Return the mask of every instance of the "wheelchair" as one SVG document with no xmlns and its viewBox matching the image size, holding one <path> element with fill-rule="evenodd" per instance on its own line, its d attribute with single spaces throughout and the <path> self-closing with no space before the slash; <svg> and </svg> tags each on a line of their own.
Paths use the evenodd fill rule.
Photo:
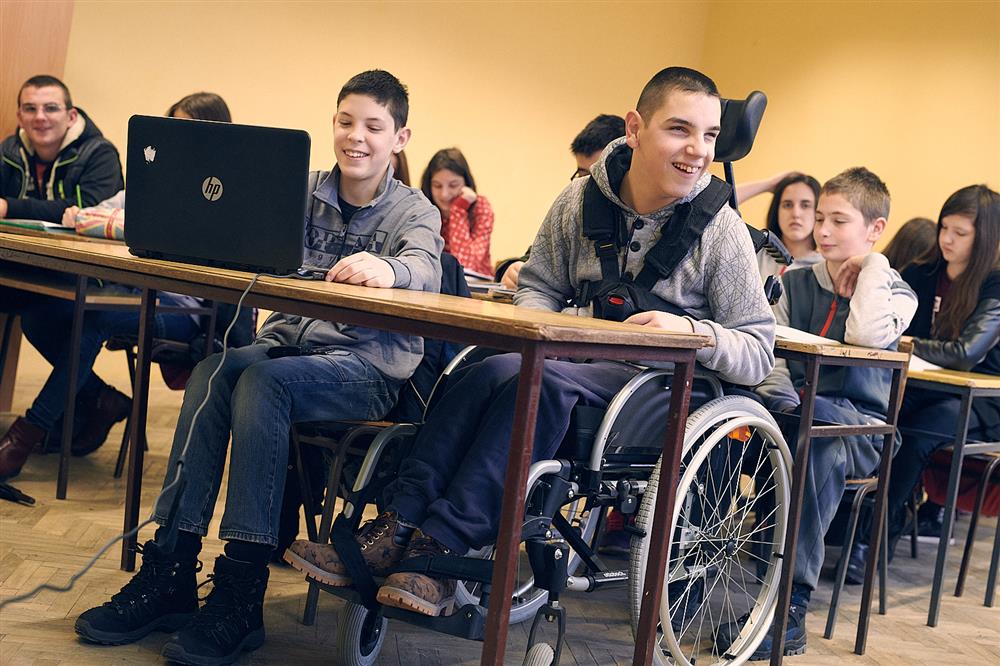
<svg viewBox="0 0 1000 666">
<path fill-rule="evenodd" d="M 655 663 L 690 666 L 741 664 L 765 638 L 776 608 L 790 497 L 791 454 L 777 423 L 751 393 L 723 385 L 711 374 L 697 373 L 683 445 L 678 488 L 670 524 L 671 541 L 659 614 Z M 654 506 L 660 487 L 660 458 L 669 412 L 670 371 L 636 366 L 636 374 L 624 385 L 605 410 L 577 406 L 572 415 L 570 429 L 554 459 L 535 462 L 529 470 L 521 553 L 509 622 L 532 622 L 524 664 L 534 666 L 560 663 L 567 610 L 558 602 L 563 591 L 592 592 L 607 586 L 627 585 L 632 632 L 638 625 Z M 318 587 L 347 600 L 340 613 L 333 657 L 336 664 L 359 666 L 375 663 L 391 618 L 468 639 L 482 640 L 490 594 L 492 546 L 463 557 L 434 557 L 420 563 L 425 572 L 458 580 L 454 612 L 437 618 L 377 604 L 373 578 L 353 575 L 354 588 L 330 587 L 310 579 L 310 600 Z M 415 438 L 415 424 L 367 425 L 346 435 L 335 468 L 344 472 L 344 508 L 333 525 L 332 541 L 340 554 L 352 546 L 366 504 L 383 509 L 382 493 Z M 727 181 L 733 184 L 732 163 L 749 153 L 766 104 L 764 94 L 755 91 L 745 100 L 723 100 L 723 128 L 717 143 L 716 160 L 724 163 Z M 606 513 L 612 509 L 634 518 L 628 569 L 607 566 L 595 552 L 594 541 Z M 462 351 L 443 371 L 426 405 L 429 411 L 452 371 L 491 352 L 470 348 Z M 766 251 L 784 265 L 792 260 L 777 238 L 747 226 L 756 251 Z M 361 439 L 368 442 L 362 459 L 347 461 L 343 453 Z M 780 284 L 772 278 L 765 282 L 765 294 L 773 304 L 780 295 Z M 326 539 L 334 502 L 327 500 L 319 539 Z M 542 639 L 543 621 L 555 623 L 557 637 L 550 643 Z M 729 624 L 724 645 L 717 640 L 720 626 Z M 339 482 L 331 478 L 328 489 L 335 492 Z"/>
<path fill-rule="evenodd" d="M 670 521 L 672 540 L 660 613 L 657 664 L 739 664 L 764 640 L 776 606 L 790 492 L 791 455 L 777 424 L 760 403 L 741 392 L 727 396 L 716 378 L 699 373 L 691 404 L 701 404 L 688 418 L 675 509 Z M 666 429 L 671 371 L 636 367 L 637 371 L 604 410 L 578 406 L 572 416 L 570 432 L 554 459 L 535 462 L 530 469 L 517 585 L 512 598 L 510 623 L 533 621 L 524 665 L 559 664 L 567 611 L 558 601 L 564 591 L 592 592 L 610 585 L 628 585 L 631 626 L 637 627 L 653 511 L 660 479 L 660 446 Z M 372 589 L 332 587 L 310 580 L 311 584 L 347 600 L 338 621 L 334 662 L 351 666 L 375 663 L 391 618 L 472 640 L 482 640 L 490 592 L 492 548 L 488 547 L 463 557 L 435 557 L 424 563 L 429 573 L 458 579 L 454 612 L 443 617 L 429 617 L 376 604 Z M 372 502 L 381 510 L 381 494 L 414 439 L 416 428 L 411 424 L 362 431 L 372 438 L 363 459 L 342 464 L 352 486 L 332 530 L 338 550 L 359 527 L 364 506 Z M 604 514 L 613 507 L 627 516 L 635 514 L 628 569 L 607 566 L 595 552 L 594 541 Z M 449 364 L 435 388 L 436 396 L 454 370 L 490 352 L 468 347 Z M 739 620 L 743 626 L 736 639 L 722 649 L 714 644 L 718 625 Z M 555 623 L 557 636 L 551 644 L 540 639 L 545 620 Z"/>
</svg>

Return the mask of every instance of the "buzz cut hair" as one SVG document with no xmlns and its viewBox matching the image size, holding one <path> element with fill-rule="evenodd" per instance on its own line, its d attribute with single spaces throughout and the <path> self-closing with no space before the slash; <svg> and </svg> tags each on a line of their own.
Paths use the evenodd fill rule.
<svg viewBox="0 0 1000 666">
<path fill-rule="evenodd" d="M 408 115 L 408 91 L 406 87 L 397 77 L 386 71 L 377 69 L 363 72 L 352 77 L 342 88 L 337 99 L 337 106 L 350 94 L 364 95 L 373 98 L 381 105 L 386 107 L 393 119 L 396 131 L 406 126 Z"/>
<path fill-rule="evenodd" d="M 890 193 L 885 183 L 874 173 L 863 167 L 853 167 L 842 172 L 825 182 L 821 189 L 820 195 L 840 194 L 853 206 L 861 212 L 866 225 L 870 225 L 878 218 L 888 218 L 890 210 Z"/>
<path fill-rule="evenodd" d="M 20 108 L 21 98 L 21 94 L 25 88 L 32 87 L 36 88 L 49 87 L 58 87 L 63 91 L 64 97 L 64 103 L 67 110 L 72 109 L 73 105 L 70 92 L 67 86 L 59 79 L 50 75 L 35 75 L 23 83 L 18 92 L 17 104 Z"/>
<path fill-rule="evenodd" d="M 690 68 L 677 66 L 665 68 L 657 73 L 644 87 L 637 102 L 636 109 L 645 122 L 662 106 L 666 97 L 670 92 L 677 91 L 692 93 L 700 93 L 714 97 L 721 98 L 718 88 L 712 79 L 698 71 Z"/>
</svg>

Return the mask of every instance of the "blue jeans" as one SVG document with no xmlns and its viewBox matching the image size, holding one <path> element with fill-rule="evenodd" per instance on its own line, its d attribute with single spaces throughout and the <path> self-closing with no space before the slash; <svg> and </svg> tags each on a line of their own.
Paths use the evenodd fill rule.
<svg viewBox="0 0 1000 666">
<path fill-rule="evenodd" d="M 270 359 L 263 343 L 229 350 L 225 362 L 212 383 L 211 392 L 192 429 L 193 417 L 206 396 L 209 378 L 220 363 L 221 353 L 209 357 L 196 366 L 188 383 L 174 436 L 164 488 L 174 480 L 177 462 L 191 433 L 183 471 L 187 487 L 179 503 L 178 525 L 181 530 L 206 536 L 219 492 L 231 436 L 232 445 L 226 506 L 220 529 L 220 538 L 276 546 L 288 459 L 290 430 L 292 423 L 325 420 L 378 420 L 391 408 L 398 387 L 387 382 L 373 366 L 353 353 L 342 351 L 327 354 Z M 164 493 L 153 513 L 157 523 L 164 525 L 175 491 Z"/>
<path fill-rule="evenodd" d="M 386 491 L 390 507 L 406 520 L 419 525 L 423 531 L 459 553 L 491 543 L 496 539 L 511 438 L 520 364 L 520 354 L 505 354 L 491 357 L 456 372 L 440 402 L 432 411 L 416 439 L 411 455 L 401 463 L 399 477 Z M 573 408 L 577 404 L 605 408 L 617 392 L 637 371 L 634 367 L 605 363 L 589 364 L 547 360 L 544 365 L 532 460 L 552 459 L 568 429 Z"/>
<path fill-rule="evenodd" d="M 41 298 L 20 309 L 23 334 L 54 368 L 24 418 L 30 423 L 48 431 L 63 414 L 66 402 L 72 351 L 69 347 L 69 333 L 72 329 L 74 302 L 53 298 Z M 77 384 L 78 397 L 93 397 L 105 385 L 93 372 L 92 366 L 104 342 L 113 337 L 138 334 L 139 310 L 123 311 L 89 311 L 85 312 L 79 354 L 79 370 Z M 191 315 L 171 313 L 154 315 L 154 337 L 186 342 L 197 336 L 201 329 Z M 159 304 L 172 306 L 178 304 L 170 294 L 159 293 Z"/>
<path fill-rule="evenodd" d="M 812 590 L 816 588 L 825 553 L 824 537 L 837 512 L 848 478 L 862 478 L 874 473 L 878 466 L 883 442 L 883 436 L 857 435 L 814 439 L 811 444 L 800 516 L 800 522 L 793 581 Z M 848 399 L 817 396 L 814 409 L 816 419 L 844 425 L 872 425 L 876 420 L 857 410 Z M 789 445 L 794 455 L 797 445 L 794 437 L 789 437 Z"/>
</svg>

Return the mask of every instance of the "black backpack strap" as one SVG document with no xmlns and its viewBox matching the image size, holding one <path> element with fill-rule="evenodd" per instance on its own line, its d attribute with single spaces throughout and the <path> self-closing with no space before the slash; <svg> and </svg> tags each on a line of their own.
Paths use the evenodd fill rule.
<svg viewBox="0 0 1000 666">
<path fill-rule="evenodd" d="M 602 280 L 617 279 L 621 273 L 618 264 L 618 250 L 623 243 L 624 233 L 620 211 L 601 191 L 594 179 L 590 178 L 585 188 L 583 204 L 583 232 L 586 237 L 594 242 L 595 252 L 601 264 Z"/>
<path fill-rule="evenodd" d="M 661 232 L 661 239 L 649 250 L 644 259 L 643 268 L 634 281 L 636 285 L 650 291 L 656 282 L 669 277 L 704 232 L 708 225 L 729 199 L 732 189 L 729 184 L 713 176 L 707 187 L 691 201 L 678 205 L 669 221 L 669 229 L 665 227 Z"/>
</svg>

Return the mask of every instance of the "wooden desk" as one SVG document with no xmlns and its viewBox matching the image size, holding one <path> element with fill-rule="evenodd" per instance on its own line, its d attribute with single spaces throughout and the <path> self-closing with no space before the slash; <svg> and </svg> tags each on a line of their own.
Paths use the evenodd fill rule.
<svg viewBox="0 0 1000 666">
<path fill-rule="evenodd" d="M 791 538 L 786 543 L 783 561 L 778 606 L 775 612 L 775 634 L 770 663 L 775 666 L 782 662 L 796 548 L 808 458 L 812 439 L 844 435 L 883 435 L 883 453 L 879 467 L 875 514 L 869 542 L 871 546 L 867 563 L 855 649 L 856 654 L 864 654 L 867 637 L 876 558 L 880 546 L 885 516 L 895 428 L 909 359 L 909 353 L 832 344 L 824 345 L 777 340 L 774 356 L 790 361 L 803 363 L 805 367 L 805 382 L 802 394 L 800 422 L 793 466 L 793 479 L 787 531 Z M 865 426 L 827 425 L 813 426 L 815 398 L 819 379 L 819 371 L 822 366 L 860 366 L 891 369 L 892 377 L 886 424 Z"/>
<path fill-rule="evenodd" d="M 991 375 L 944 369 L 913 371 L 909 374 L 908 386 L 958 396 L 961 401 L 952 444 L 953 451 L 946 497 L 944 515 L 935 568 L 927 624 L 932 627 L 937 626 L 940 614 L 940 603 L 950 541 L 945 535 L 951 535 L 954 519 L 954 510 L 957 503 L 958 488 L 964 457 L 968 454 L 994 452 L 1000 452 L 1000 442 L 968 442 L 967 437 L 972 405 L 975 398 L 1000 396 L 1000 377 Z M 988 577 L 986 597 L 989 606 L 997 580 L 997 561 L 994 555 Z M 1000 526 L 994 540 L 1000 541 Z M 994 553 L 998 550 L 995 544 Z"/>
<path fill-rule="evenodd" d="M 244 302 L 267 309 L 463 343 L 475 343 L 523 354 L 492 583 L 494 591 L 489 611 L 481 663 L 502 665 L 514 585 L 528 469 L 531 457 L 544 357 L 616 358 L 640 361 L 673 361 L 676 368 L 672 386 L 670 415 L 664 447 L 664 488 L 676 487 L 696 351 L 710 341 L 703 336 L 668 333 L 620 323 L 525 310 L 507 305 L 405 290 L 390 290 L 286 279 L 260 278 Z M 234 303 L 247 286 L 251 275 L 242 272 L 133 258 L 123 247 L 83 243 L 73 240 L 18 237 L 0 234 L 0 260 L 24 263 L 141 286 L 139 362 L 134 397 L 132 434 L 144 431 L 151 337 L 150 326 L 156 289 L 162 289 Z M 670 535 L 668 529 L 675 498 L 673 493 L 658 493 L 633 664 L 649 664 L 652 660 Z M 143 450 L 134 440 L 130 449 L 125 522 L 126 531 L 137 525 Z M 123 544 L 122 567 L 134 568 L 135 537 Z"/>
</svg>

